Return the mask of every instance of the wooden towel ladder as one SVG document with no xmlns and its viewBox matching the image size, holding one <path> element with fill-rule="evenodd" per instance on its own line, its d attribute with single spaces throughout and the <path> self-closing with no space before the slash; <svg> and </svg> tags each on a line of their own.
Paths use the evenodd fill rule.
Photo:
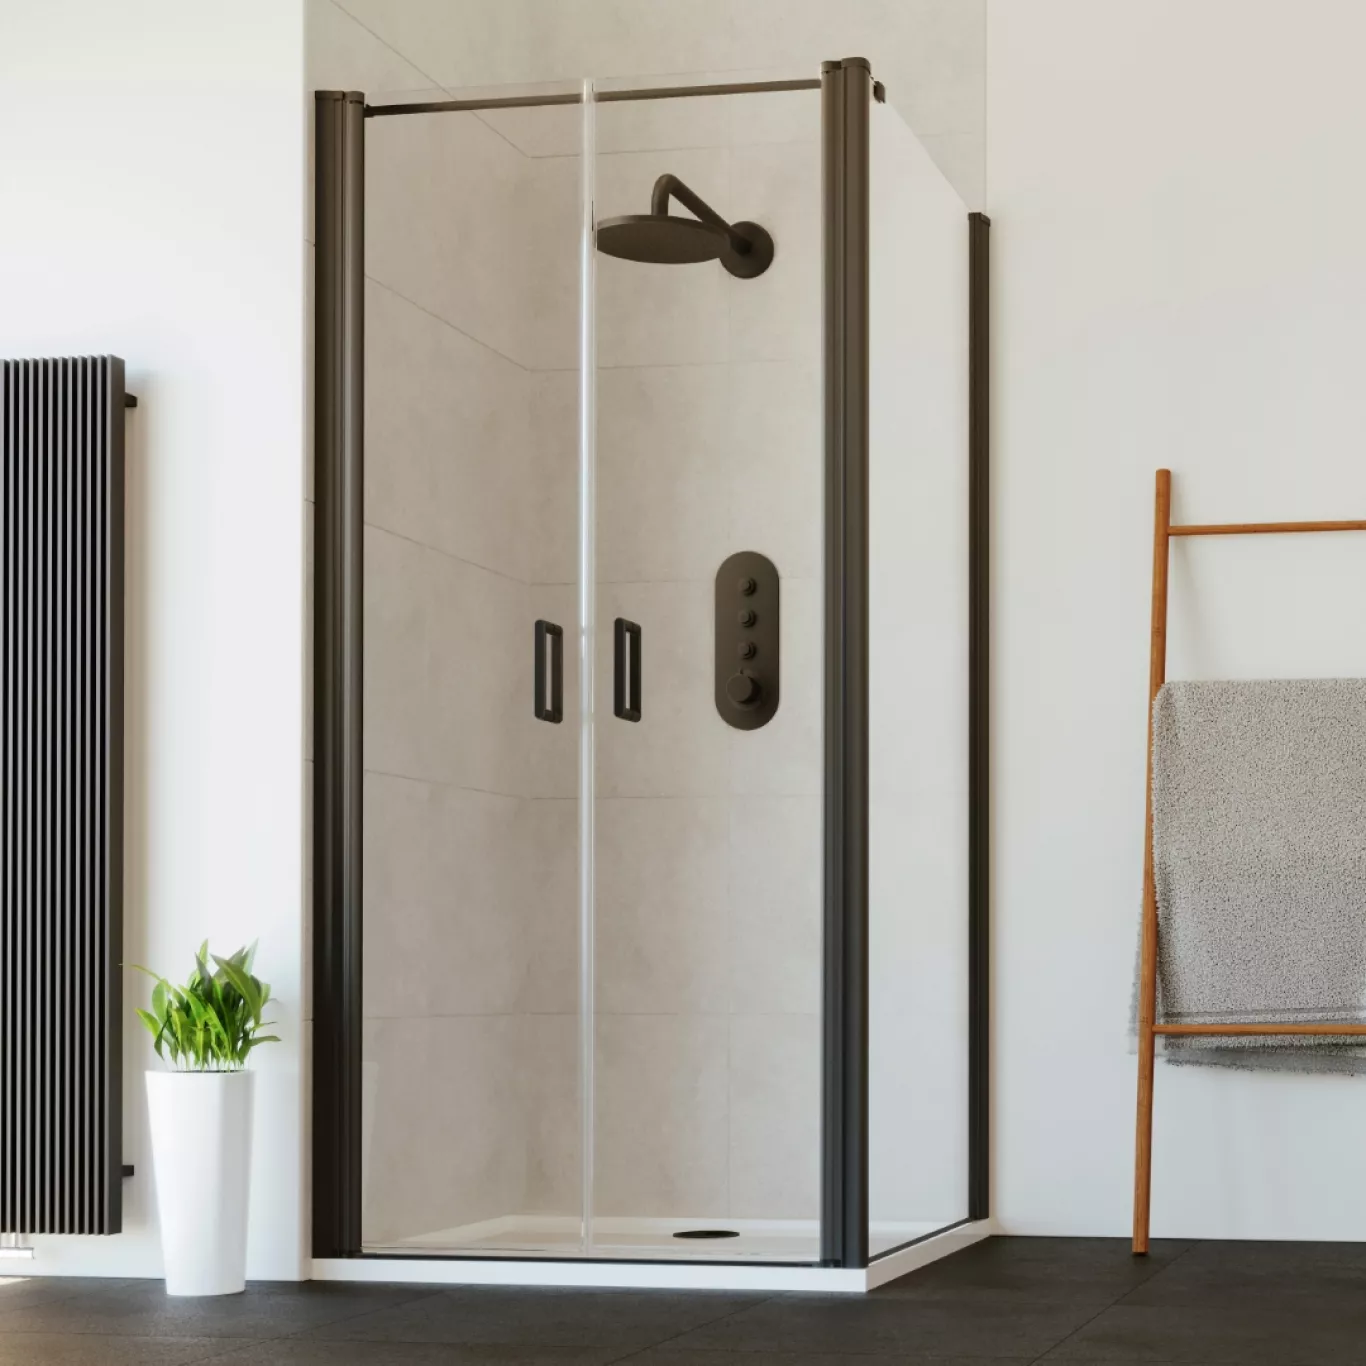
<svg viewBox="0 0 1366 1366">
<path fill-rule="evenodd" d="M 1189 525 L 1170 524 L 1171 472 L 1160 468 L 1156 476 L 1151 619 L 1146 802 L 1138 1032 L 1137 1108 L 1132 1251 L 1137 1254 L 1148 1253 L 1151 1196 L 1152 1128 L 1156 1035 L 1366 1035 L 1366 1024 L 1160 1024 L 1155 1020 L 1158 952 L 1158 912 L 1154 879 L 1152 782 L 1153 706 L 1165 679 L 1168 594 L 1169 545 L 1171 537 L 1345 531 L 1366 531 L 1366 521 L 1338 521 Z"/>
</svg>

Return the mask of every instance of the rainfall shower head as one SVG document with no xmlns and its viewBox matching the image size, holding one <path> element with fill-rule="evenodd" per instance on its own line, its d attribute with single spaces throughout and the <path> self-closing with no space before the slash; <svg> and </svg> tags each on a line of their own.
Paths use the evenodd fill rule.
<svg viewBox="0 0 1366 1366">
<path fill-rule="evenodd" d="M 651 214 L 621 216 L 603 220 L 596 227 L 597 248 L 609 255 L 638 262 L 680 264 L 720 259 L 727 272 L 740 278 L 752 278 L 763 273 L 774 258 L 773 238 L 759 225 L 748 222 L 727 223 L 679 179 L 667 173 L 654 183 Z M 671 196 L 691 210 L 695 218 L 670 215 L 667 207 Z"/>
<path fill-rule="evenodd" d="M 597 228 L 597 243 L 599 250 L 622 259 L 646 263 L 681 264 L 713 260 L 720 256 L 728 244 L 725 231 L 710 224 L 680 216 L 644 214 L 615 217 L 602 221 Z"/>
</svg>

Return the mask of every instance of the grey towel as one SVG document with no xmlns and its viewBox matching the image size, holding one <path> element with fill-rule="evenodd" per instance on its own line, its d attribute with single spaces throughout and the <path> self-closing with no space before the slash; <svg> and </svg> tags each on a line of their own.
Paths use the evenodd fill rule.
<svg viewBox="0 0 1366 1366">
<path fill-rule="evenodd" d="M 1160 931 L 1158 1019 L 1170 1022 L 1363 1022 L 1366 999 L 1366 680 L 1274 680 L 1235 682 L 1180 682 L 1165 684 L 1154 704 L 1153 844 Z M 1165 1039 L 1169 1061 L 1299 1071 L 1356 1072 L 1366 1070 L 1366 1049 L 1348 1036 Z"/>
</svg>

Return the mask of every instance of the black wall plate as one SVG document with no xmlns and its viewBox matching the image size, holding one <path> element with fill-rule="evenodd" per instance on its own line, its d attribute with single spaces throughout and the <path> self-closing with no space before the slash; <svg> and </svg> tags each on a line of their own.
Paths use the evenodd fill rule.
<svg viewBox="0 0 1366 1366">
<path fill-rule="evenodd" d="M 780 593 L 778 572 L 772 561 L 758 552 L 742 551 L 727 557 L 717 572 L 715 587 L 715 700 L 718 712 L 731 727 L 748 730 L 762 727 L 777 713 L 780 697 Z"/>
</svg>

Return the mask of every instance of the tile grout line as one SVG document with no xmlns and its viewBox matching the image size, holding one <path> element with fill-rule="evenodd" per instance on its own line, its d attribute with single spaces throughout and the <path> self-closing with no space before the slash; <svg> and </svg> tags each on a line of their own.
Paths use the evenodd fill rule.
<svg viewBox="0 0 1366 1366">
<path fill-rule="evenodd" d="M 471 111 L 475 119 L 521 157 L 525 161 L 532 160 L 531 156 L 507 135 L 485 117 L 485 111 Z M 446 90 L 448 95 L 453 92 Z"/>
<path fill-rule="evenodd" d="M 4 1319 L 12 1314 L 25 1312 L 37 1308 L 59 1304 L 83 1292 L 75 1287 L 68 1289 L 64 1287 L 61 1293 L 40 1300 L 33 1304 L 0 1308 L 0 1337 L 8 1333 L 29 1331 L 33 1330 L 9 1330 L 4 1327 Z M 106 1289 L 126 1289 L 129 1283 L 128 1278 L 113 1278 L 109 1287 L 94 1287 L 94 1293 L 104 1293 Z M 67 1278 L 53 1277 L 30 1277 L 29 1280 L 61 1280 Z M 86 1285 L 83 1293 L 90 1293 L 92 1288 Z"/>
<path fill-rule="evenodd" d="M 488 342 L 470 333 L 454 322 L 414 299 L 393 285 L 367 271 L 365 275 L 366 281 L 382 289 L 490 354 L 528 375 L 536 375 L 550 371 L 529 366 L 500 350 Z M 571 372 L 577 370 L 576 366 L 563 368 Z"/>
<path fill-rule="evenodd" d="M 725 152 L 758 148 L 818 147 L 820 137 L 771 138 L 757 142 L 684 144 L 676 146 L 644 147 L 625 147 L 597 153 L 599 161 L 609 158 L 633 156 L 642 157 L 661 154 L 705 152 Z M 580 156 L 577 152 L 530 153 L 522 152 L 528 159 L 536 161 L 570 160 Z M 954 136 L 969 136 L 961 134 Z"/>
<path fill-rule="evenodd" d="M 1119 1305 L 1140 1287 L 1135 1285 L 1112 1301 L 1100 1307 L 1097 1312 L 1075 1328 L 1037 1357 L 1033 1358 L 1028 1366 L 1034 1366 L 1049 1359 L 1055 1359 L 1051 1355 L 1111 1309 Z M 1166 1265 L 1151 1273 L 1140 1285 L 1146 1284 L 1154 1277 L 1177 1263 L 1197 1245 L 1198 1240 L 1193 1240 L 1189 1245 L 1174 1257 Z"/>
<path fill-rule="evenodd" d="M 531 377 L 579 373 L 578 364 L 540 366 L 527 364 L 470 332 L 448 318 L 414 299 L 394 285 L 366 270 L 366 280 L 491 355 Z M 599 361 L 594 367 L 597 372 L 634 372 L 643 371 L 713 369 L 729 371 L 737 367 L 757 366 L 804 365 L 812 363 L 813 358 L 804 352 L 779 355 L 759 355 L 724 359 L 664 362 L 629 362 L 611 363 Z M 729 321 L 730 302 L 728 298 L 726 313 Z"/>
<path fill-rule="evenodd" d="M 243 1345 L 249 1345 L 275 1340 L 275 1338 L 240 1334 L 197 1334 L 181 1332 L 161 1333 L 142 1331 L 113 1331 L 109 1329 L 43 1328 L 8 1329 L 0 1331 L 0 1347 L 11 1341 L 37 1337 L 65 1336 L 117 1342 L 143 1341 L 171 1342 L 189 1339 L 212 1340 Z"/>
<path fill-rule="evenodd" d="M 1190 1240 L 1189 1245 L 1164 1265 L 1155 1269 L 1143 1281 L 1127 1290 L 1111 1307 L 1122 1304 L 1132 1295 L 1151 1284 L 1151 1282 L 1171 1269 L 1192 1252 L 1205 1240 Z"/>
<path fill-rule="evenodd" d="M 431 1299 L 441 1298 L 449 1287 L 428 1286 L 420 1288 L 410 1287 L 415 1293 L 402 1299 L 350 1314 L 302 1329 L 277 1335 L 268 1341 L 282 1341 L 289 1340 L 331 1342 L 353 1342 L 366 1340 L 345 1338 L 341 1339 L 309 1338 L 304 1335 L 320 1329 L 328 1329 L 340 1324 L 353 1322 L 380 1313 L 403 1308 Z"/>
<path fill-rule="evenodd" d="M 1118 1300 L 1097 1307 L 1095 1313 L 1050 1346 L 1043 1352 L 1029 1361 L 1028 1366 L 1034 1366 L 1051 1358 L 1052 1354 L 1113 1307 Z"/>
<path fill-rule="evenodd" d="M 187 1332 L 158 1333 L 145 1331 L 127 1332 L 112 1332 L 107 1329 L 97 1330 L 35 1328 L 7 1331 L 0 1328 L 0 1345 L 7 1339 L 57 1335 L 119 1341 L 135 1340 L 165 1342 L 180 1340 L 211 1340 L 225 1345 L 221 1351 L 216 1345 L 210 1355 L 187 1358 L 174 1366 L 189 1366 L 190 1362 L 198 1363 L 225 1360 L 241 1352 L 265 1343 L 297 1338 L 304 1341 L 303 1335 L 315 1329 L 345 1322 L 384 1310 L 402 1307 L 443 1293 L 438 1289 L 410 1287 L 414 1293 L 402 1299 L 290 1332 L 259 1334 L 210 1334 Z M 84 1292 L 73 1290 L 70 1295 L 43 1302 L 42 1307 L 57 1305 Z M 89 1293 L 104 1294 L 105 1290 L 96 1290 Z M 136 1278 L 151 1280 L 158 1278 Z M 309 1282 L 292 1283 L 302 1285 Z"/>
<path fill-rule="evenodd" d="M 239 1339 L 234 1340 L 239 1344 L 228 1351 L 194 1359 L 194 1364 L 227 1361 L 241 1352 L 266 1343 L 294 1340 L 302 1341 L 339 1342 L 364 1341 L 353 1339 L 314 1339 L 304 1336 L 317 1329 L 327 1328 L 387 1310 L 405 1307 L 427 1299 L 438 1297 L 442 1292 L 441 1288 L 409 1287 L 414 1291 L 410 1296 L 352 1314 L 346 1314 L 323 1323 L 312 1324 L 308 1327 L 247 1340 Z M 188 1361 L 180 1366 L 192 1366 Z"/>
<path fill-rule="evenodd" d="M 546 800 L 574 800 L 570 798 L 530 798 L 520 794 L 509 793 L 436 779 L 400 773 L 381 768 L 366 766 L 363 771 L 367 775 L 383 778 L 393 781 L 410 783 L 426 787 L 439 788 L 509 801 Z"/>
<path fill-rule="evenodd" d="M 453 88 L 438 80 L 414 62 L 405 54 L 362 21 L 337 0 L 331 0 L 333 7 L 393 54 L 429 83 L 430 88 L 439 90 L 449 98 L 455 97 Z M 480 123 L 524 159 L 528 159 L 527 153 L 485 118 L 481 111 L 471 111 Z"/>
<path fill-rule="evenodd" d="M 348 1338 L 318 1338 L 314 1339 L 304 1338 L 302 1334 L 313 1330 L 306 1329 L 296 1333 L 254 1340 L 258 1342 L 291 1340 L 329 1342 L 336 1344 L 347 1343 L 368 1343 L 373 1346 L 410 1345 L 431 1345 L 449 1347 L 487 1347 L 496 1346 L 529 1348 L 535 1351 L 583 1350 L 594 1351 L 593 1345 L 580 1342 L 511 1341 L 498 1343 L 431 1342 L 425 1339 L 404 1339 L 398 1338 L 373 1340 Z M 613 1366 L 617 1363 L 677 1340 L 696 1330 L 710 1326 L 780 1298 L 779 1294 L 763 1296 L 753 1302 L 744 1304 L 711 1318 L 691 1324 L 687 1327 L 660 1340 L 627 1349 L 621 1356 L 612 1357 L 602 1366 Z M 446 1286 L 429 1293 L 428 1297 L 450 1297 L 451 1290 L 471 1288 Z M 483 1289 L 504 1290 L 523 1290 L 529 1288 L 510 1284 L 478 1287 Z M 373 1310 L 333 1321 L 337 1323 L 349 1322 L 380 1310 Z M 559 1290 L 590 1289 L 587 1287 L 553 1287 Z M 624 1293 L 651 1294 L 647 1291 L 624 1291 Z M 552 1287 L 537 1287 L 541 1289 L 552 1289 Z M 608 1289 L 603 1286 L 595 1289 Z M 388 1308 L 400 1306 L 384 1306 Z"/>
<path fill-rule="evenodd" d="M 615 1366 L 619 1363 L 678 1341 L 696 1330 L 718 1324 L 730 1318 L 757 1308 L 782 1298 L 780 1292 L 763 1296 L 752 1303 L 741 1306 L 709 1319 L 697 1323 L 657 1341 L 632 1349 L 624 1356 L 615 1358 L 604 1366 Z M 724 1351 L 728 1349 L 699 1349 L 684 1349 L 698 1351 L 715 1350 Z"/>
<path fill-rule="evenodd" d="M 330 0 L 333 7 L 370 36 L 383 47 L 392 53 L 429 83 L 429 87 L 439 89 L 448 96 L 452 93 L 449 88 L 420 67 L 401 51 L 362 21 L 341 3 L 337 0 Z"/>
<path fill-rule="evenodd" d="M 766 355 L 747 357 L 735 357 L 728 360 L 656 361 L 611 363 L 599 362 L 595 368 L 599 373 L 710 369 L 729 371 L 745 367 L 793 365 L 813 365 L 813 359 L 810 355 L 793 353 L 785 355 Z M 543 367 L 529 370 L 533 375 L 574 374 L 580 368 L 576 365 Z M 421 310 L 421 305 L 413 305 Z"/>
<path fill-rule="evenodd" d="M 364 521 L 365 526 L 413 546 L 433 553 L 453 562 L 490 574 L 518 588 L 560 587 L 573 586 L 561 584 L 540 584 L 521 579 L 504 571 L 465 557 L 384 525 L 368 517 Z"/>
<path fill-rule="evenodd" d="M 185 1358 L 173 1366 L 203 1366 L 207 1363 L 226 1362 L 255 1346 L 265 1343 L 280 1340 L 276 1338 L 263 1338 L 248 1341 L 244 1346 L 241 1340 L 232 1340 L 236 1344 L 226 1351 L 212 1350 L 209 1355 Z"/>
</svg>

